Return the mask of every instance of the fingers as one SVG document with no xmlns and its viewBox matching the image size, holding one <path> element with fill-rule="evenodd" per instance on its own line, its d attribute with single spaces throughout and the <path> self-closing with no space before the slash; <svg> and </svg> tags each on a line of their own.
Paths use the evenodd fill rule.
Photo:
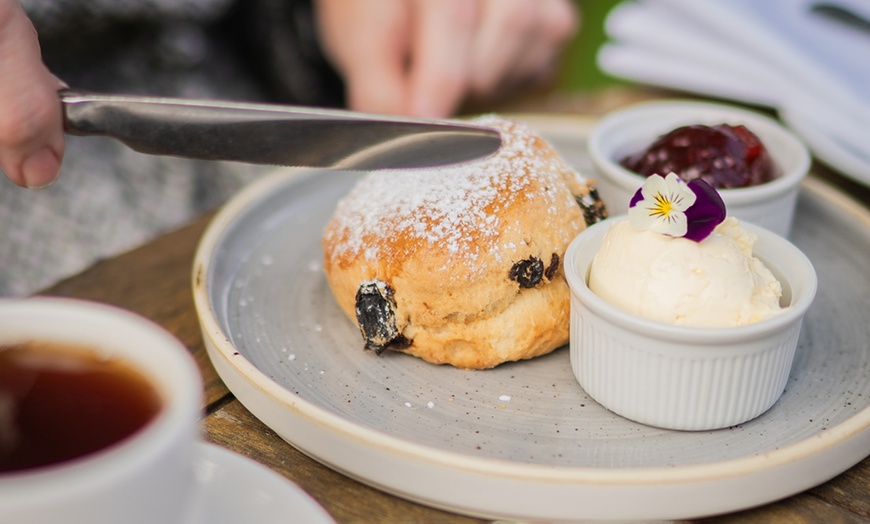
<svg viewBox="0 0 870 524">
<path fill-rule="evenodd" d="M 549 80 L 556 69 L 561 50 L 577 30 L 578 17 L 572 2 L 561 0 L 486 0 L 480 26 L 474 43 L 470 71 L 470 92 L 475 95 L 486 96 Z"/>
<path fill-rule="evenodd" d="M 316 13 L 321 43 L 332 64 L 345 80 L 347 104 L 350 108 L 358 111 L 378 113 L 407 113 L 409 87 L 407 73 L 410 45 L 410 11 L 405 0 L 317 0 Z"/>
<path fill-rule="evenodd" d="M 409 113 L 415 116 L 436 118 L 449 116 L 455 112 L 468 91 L 471 64 L 469 50 L 473 46 L 479 22 L 480 4 L 479 0 L 414 0 L 411 58 L 409 63 L 410 95 Z"/>
<path fill-rule="evenodd" d="M 423 117 L 444 117 L 455 113 L 463 101 L 471 97 L 494 100 L 528 87 L 551 80 L 557 69 L 561 51 L 577 30 L 578 14 L 571 0 L 414 0 L 410 71 L 410 114 Z"/>
<path fill-rule="evenodd" d="M 59 81 L 47 70 L 42 62 L 36 32 L 16 0 L 0 0 L 0 168 L 12 182 L 25 187 L 43 187 L 52 183 L 58 176 L 64 149 L 64 142 L 61 111 L 58 97 Z"/>
<path fill-rule="evenodd" d="M 474 65 L 471 71 L 470 87 L 473 92 L 483 94 L 497 91 L 500 83 L 516 67 L 521 64 L 523 68 L 527 68 L 527 47 L 534 45 L 539 32 L 538 27 L 539 8 L 537 0 L 509 0 L 500 2 L 485 2 L 485 13 L 475 39 L 471 60 Z"/>
<path fill-rule="evenodd" d="M 548 80 L 553 74 L 563 47 L 576 31 L 578 16 L 571 0 L 318 0 L 316 4 L 321 40 L 327 55 L 346 81 L 348 105 L 353 109 L 370 112 L 402 113 L 413 116 L 437 118 L 451 116 L 468 97 L 496 99 L 525 86 Z"/>
</svg>

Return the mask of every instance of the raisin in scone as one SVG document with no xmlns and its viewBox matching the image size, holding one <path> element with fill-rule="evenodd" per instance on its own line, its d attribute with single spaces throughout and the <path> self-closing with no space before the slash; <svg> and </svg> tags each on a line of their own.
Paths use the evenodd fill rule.
<svg viewBox="0 0 870 524">
<path fill-rule="evenodd" d="M 322 238 L 325 274 L 340 308 L 360 327 L 367 348 L 379 354 L 385 349 L 403 351 L 431 362 L 471 369 L 486 369 L 505 362 L 537 357 L 566 344 L 569 336 L 569 292 L 561 266 L 565 250 L 572 239 L 588 225 L 607 215 L 593 187 L 563 161 L 549 144 L 524 124 L 486 115 L 473 123 L 499 129 L 504 144 L 494 156 L 479 162 L 437 170 L 371 172 L 361 179 L 351 192 L 339 202 Z"/>
</svg>

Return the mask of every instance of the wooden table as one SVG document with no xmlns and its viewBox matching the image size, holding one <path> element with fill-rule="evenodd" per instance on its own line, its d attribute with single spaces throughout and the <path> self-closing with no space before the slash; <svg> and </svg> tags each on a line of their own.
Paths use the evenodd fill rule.
<svg viewBox="0 0 870 524">
<path fill-rule="evenodd" d="M 208 214 L 183 227 L 166 234 L 130 252 L 102 261 L 80 274 L 59 283 L 39 294 L 94 300 L 115 305 L 142 315 L 162 325 L 182 341 L 196 358 L 204 378 L 205 400 L 203 425 L 205 439 L 252 458 L 285 476 L 307 491 L 339 522 L 423 522 L 468 523 L 485 521 L 444 512 L 401 499 L 366 486 L 318 463 L 288 444 L 246 410 L 227 389 L 211 365 L 204 347 L 193 302 L 190 277 L 194 253 L 198 242 L 213 215 Z M 870 457 L 843 474 L 818 487 L 776 503 L 735 514 L 704 520 L 712 522 L 870 522 Z M 550 98 L 531 106 L 518 105 L 509 109 L 515 111 L 548 109 L 572 112 L 600 113 L 639 97 L 609 93 L 601 99 Z M 870 207 L 870 190 L 829 172 L 822 166 L 816 166 L 815 172 Z"/>
</svg>

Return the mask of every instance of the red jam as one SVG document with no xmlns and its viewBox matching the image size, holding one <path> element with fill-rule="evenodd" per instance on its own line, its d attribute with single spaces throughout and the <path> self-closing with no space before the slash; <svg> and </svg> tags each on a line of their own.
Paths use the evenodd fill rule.
<svg viewBox="0 0 870 524">
<path fill-rule="evenodd" d="M 771 180 L 776 176 L 774 165 L 766 149 L 758 137 L 743 125 L 720 124 L 715 126 L 695 125 L 680 127 L 660 136 L 646 149 L 623 159 L 620 163 L 623 167 L 647 177 L 653 174 L 665 175 L 672 171 L 687 182 L 699 177 L 716 189 L 746 187 L 762 184 Z"/>
</svg>

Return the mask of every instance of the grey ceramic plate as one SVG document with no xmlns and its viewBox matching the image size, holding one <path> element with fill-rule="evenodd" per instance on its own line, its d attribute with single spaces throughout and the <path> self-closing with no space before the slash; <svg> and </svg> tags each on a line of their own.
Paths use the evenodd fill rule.
<svg viewBox="0 0 870 524">
<path fill-rule="evenodd" d="M 712 432 L 673 432 L 640 425 L 610 413 L 585 395 L 572 375 L 567 347 L 541 358 L 478 372 L 431 365 L 410 356 L 389 352 L 379 357 L 363 350 L 359 332 L 335 304 L 321 269 L 320 234 L 337 201 L 355 182 L 354 174 L 282 171 L 261 180 L 227 204 L 204 235 L 194 266 L 194 293 L 208 351 L 219 374 L 243 404 L 285 439 L 316 459 L 366 483 L 406 498 L 468 514 L 524 519 L 640 519 L 689 518 L 732 511 L 773 501 L 817 485 L 849 468 L 870 453 L 870 287 L 866 273 L 870 252 L 870 213 L 827 186 L 811 179 L 803 186 L 792 239 L 816 265 L 820 285 L 816 301 L 806 318 L 793 371 L 785 394 L 769 412 L 748 424 Z M 581 172 L 594 176 L 583 144 L 591 124 L 587 119 L 523 117 L 543 132 Z"/>
</svg>

